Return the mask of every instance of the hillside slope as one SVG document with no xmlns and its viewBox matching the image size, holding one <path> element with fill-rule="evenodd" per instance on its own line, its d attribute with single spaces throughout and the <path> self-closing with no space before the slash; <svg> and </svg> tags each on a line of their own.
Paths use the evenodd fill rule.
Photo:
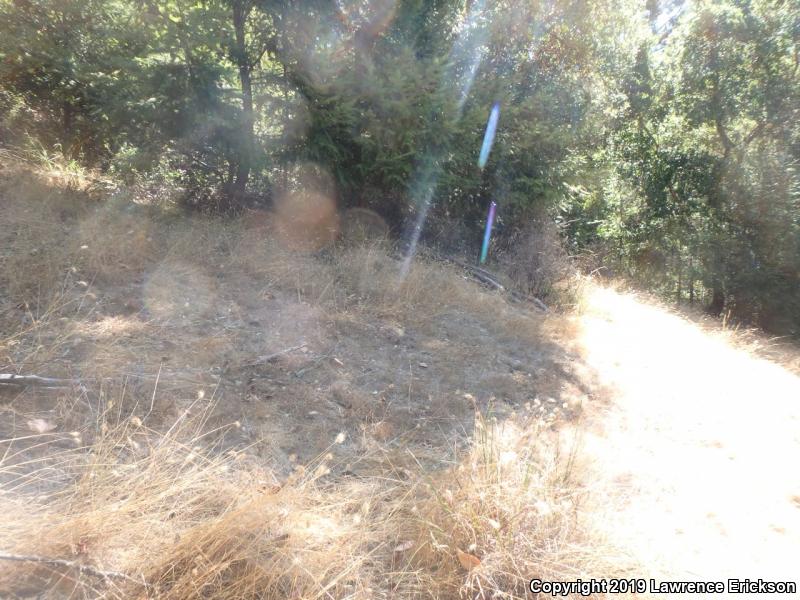
<svg viewBox="0 0 800 600">
<path fill-rule="evenodd" d="M 61 378 L 58 388 L 7 386 L 0 388 L 0 508 L 6 517 L 0 529 L 0 595 L 18 597 L 46 592 L 48 597 L 141 597 L 142 588 L 164 598 L 333 598 L 492 597 L 495 592 L 522 599 L 532 575 L 567 578 L 586 572 L 607 572 L 610 554 L 579 510 L 585 494 L 569 459 L 558 454 L 558 424 L 575 419 L 590 402 L 591 380 L 559 316 L 550 318 L 480 287 L 457 269 L 419 257 L 406 276 L 382 244 L 340 245 L 312 252 L 288 248 L 266 213 L 228 220 L 178 214 L 142 203 L 132 190 L 105 191 L 9 165 L 0 183 L 2 258 L 0 372 Z M 10 554 L 64 562 L 7 561 Z"/>
<path fill-rule="evenodd" d="M 526 598 L 529 578 L 648 577 L 708 581 L 736 577 L 793 579 L 800 540 L 800 482 L 793 467 L 800 456 L 798 353 L 786 347 L 781 353 L 760 335 L 745 337 L 683 318 L 647 299 L 589 285 L 582 313 L 544 315 L 479 286 L 458 269 L 419 256 L 406 278 L 383 244 L 341 245 L 313 252 L 288 249 L 264 213 L 228 220 L 181 215 L 140 203 L 134 192 L 98 190 L 82 182 L 6 164 L 1 178 L 0 372 L 61 378 L 56 388 L 0 386 L 0 595 L 5 597 L 322 598 Z M 5 560 L 10 553 L 61 563 Z"/>
</svg>

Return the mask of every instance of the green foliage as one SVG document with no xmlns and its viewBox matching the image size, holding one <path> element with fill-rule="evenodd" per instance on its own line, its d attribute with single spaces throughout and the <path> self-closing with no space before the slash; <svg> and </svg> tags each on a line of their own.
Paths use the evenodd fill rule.
<svg viewBox="0 0 800 600">
<path fill-rule="evenodd" d="M 800 182 L 797 163 L 800 158 L 800 7 L 777 0 L 631 0 L 485 1 L 447 0 L 311 0 L 289 3 L 272 0 L 1 0 L 0 5 L 0 132 L 5 140 L 35 138 L 48 149 L 132 181 L 166 180 L 184 192 L 184 202 L 201 208 L 236 209 L 251 201 L 269 203 L 273 190 L 302 185 L 297 166 L 310 163 L 333 180 L 340 205 L 369 207 L 381 213 L 399 231 L 430 205 L 433 221 L 458 220 L 477 245 L 489 201 L 498 202 L 498 234 L 508 240 L 546 213 L 561 223 L 570 254 L 595 256 L 591 267 L 609 267 L 681 302 L 700 302 L 776 331 L 797 333 L 800 326 Z M 476 164 L 489 111 L 494 102 L 500 103 L 500 125 L 488 165 L 481 171 Z"/>
<path fill-rule="evenodd" d="M 613 185 L 595 191 L 594 200 L 604 208 L 594 230 L 596 237 L 605 241 L 621 270 L 679 301 L 707 300 L 712 313 L 726 313 L 777 332 L 800 333 L 800 183 L 797 168 L 800 151 L 797 118 L 800 107 L 800 80 L 798 70 L 798 30 L 800 10 L 787 3 L 757 1 L 695 2 L 681 15 L 674 28 L 641 46 L 629 64 L 615 74 L 621 93 L 612 105 L 615 111 L 606 158 L 615 165 Z"/>
</svg>

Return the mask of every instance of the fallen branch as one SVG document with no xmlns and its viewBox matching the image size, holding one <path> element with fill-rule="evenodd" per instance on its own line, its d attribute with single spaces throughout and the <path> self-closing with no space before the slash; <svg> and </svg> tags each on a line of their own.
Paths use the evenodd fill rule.
<svg viewBox="0 0 800 600">
<path fill-rule="evenodd" d="M 506 287 L 497 280 L 495 276 L 481 268 L 458 261 L 453 261 L 457 264 L 469 272 L 470 276 L 496 290 L 504 292 L 508 291 Z"/>
<path fill-rule="evenodd" d="M 548 312 L 549 308 L 544 302 L 532 295 L 527 295 L 512 289 L 508 288 L 501 283 L 494 274 L 481 268 L 462 261 L 453 257 L 444 256 L 436 254 L 434 258 L 443 262 L 448 262 L 457 265 L 467 271 L 470 276 L 485 285 L 493 289 L 509 294 L 512 299 L 518 301 L 531 303 L 537 308 L 543 312 Z M 399 261 L 405 260 L 403 256 L 393 254 L 392 257 Z"/>
<path fill-rule="evenodd" d="M 26 386 L 49 387 L 68 387 L 79 383 L 78 381 L 70 379 L 64 379 L 44 377 L 32 375 L 0 374 L 0 385 Z"/>
<path fill-rule="evenodd" d="M 533 296 L 523 294 L 515 290 L 508 288 L 498 281 L 496 276 L 482 268 L 454 259 L 447 259 L 468 271 L 469 275 L 480 282 L 495 290 L 507 293 L 515 300 L 530 302 L 543 312 L 548 312 L 548 307 L 540 300 Z"/>
<path fill-rule="evenodd" d="M 513 300 L 520 302 L 528 302 L 534 304 L 537 308 L 543 312 L 548 312 L 549 310 L 548 306 L 535 296 L 530 295 L 526 295 L 522 293 L 515 290 L 507 290 Z"/>
<path fill-rule="evenodd" d="M 111 579 L 116 579 L 125 580 L 136 584 L 140 586 L 148 587 L 148 585 L 144 580 L 140 580 L 118 571 L 113 571 L 101 570 L 91 566 L 68 560 L 37 556 L 33 555 L 20 555 L 3 552 L 0 552 L 0 560 L 20 562 L 30 562 L 46 564 L 76 569 L 82 574 L 96 576 L 106 580 Z"/>
</svg>

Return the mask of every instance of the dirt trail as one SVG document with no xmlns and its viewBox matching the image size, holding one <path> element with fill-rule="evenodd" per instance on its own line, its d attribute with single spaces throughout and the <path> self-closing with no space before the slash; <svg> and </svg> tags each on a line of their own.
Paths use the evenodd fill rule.
<svg viewBox="0 0 800 600">
<path fill-rule="evenodd" d="M 608 406 L 595 410 L 584 445 L 624 508 L 607 521 L 612 535 L 648 567 L 647 577 L 700 581 L 722 581 L 729 577 L 800 582 L 800 378 L 782 367 L 730 346 L 719 334 L 708 333 L 687 320 L 628 295 L 598 289 L 590 295 L 588 310 L 581 319 L 583 344 L 587 361 L 600 374 L 601 382 L 616 390 Z"/>
</svg>

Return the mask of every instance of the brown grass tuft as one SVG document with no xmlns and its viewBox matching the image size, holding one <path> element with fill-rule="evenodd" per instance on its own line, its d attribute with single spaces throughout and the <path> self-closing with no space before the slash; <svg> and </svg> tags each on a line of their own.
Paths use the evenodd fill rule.
<svg viewBox="0 0 800 600">
<path fill-rule="evenodd" d="M 104 581 L 68 568 L 46 567 L 36 564 L 0 563 L 0 589 L 12 594 L 30 587 L 93 595 L 102 590 L 112 597 L 141 597 L 145 590 L 162 598 L 277 598 L 368 597 L 369 589 L 381 585 L 380 563 L 388 554 L 398 523 L 393 519 L 391 502 L 396 490 L 376 480 L 334 485 L 327 476 L 333 455 L 326 455 L 282 480 L 259 467 L 245 454 L 201 450 L 199 433 L 182 442 L 197 421 L 185 421 L 165 437 L 159 437 L 134 417 L 109 430 L 104 426 L 93 444 L 41 460 L 37 469 L 2 464 L 0 475 L 8 484 L 5 489 L 28 490 L 25 496 L 2 493 L 0 503 L 5 516 L 0 533 L 0 551 L 62 559 L 126 574 L 144 585 L 124 580 Z M 48 490 L 40 483 L 56 463 L 75 479 L 68 488 Z"/>
<path fill-rule="evenodd" d="M 200 436 L 202 417 L 184 416 L 164 438 L 149 430 L 135 416 L 112 427 L 103 424 L 91 445 L 50 455 L 34 464 L 14 465 L 7 455 L 0 468 L 6 491 L 0 494 L 0 508 L 5 516 L 0 533 L 0 551 L 62 559 L 127 575 L 129 579 L 104 579 L 66 567 L 0 562 L 0 590 L 10 594 L 33 588 L 94 597 L 225 598 L 333 598 L 416 597 L 524 598 L 530 577 L 570 579 L 609 567 L 598 559 L 603 550 L 579 521 L 581 493 L 572 480 L 572 463 L 542 441 L 543 432 L 526 423 L 499 425 L 478 416 L 474 446 L 451 468 L 438 472 L 402 470 L 412 478 L 404 480 L 384 476 L 341 481 L 329 476 L 336 463 L 334 439 L 327 453 L 284 478 L 264 469 L 245 453 L 217 452 L 207 436 Z M 48 473 L 58 467 L 74 482 L 65 487 L 48 485 Z M 383 470 L 393 472 L 390 458 Z"/>
<path fill-rule="evenodd" d="M 528 583 L 533 576 L 545 580 L 572 580 L 593 576 L 605 577 L 623 567 L 608 559 L 610 549 L 582 518 L 581 509 L 586 493 L 579 483 L 580 477 L 571 454 L 559 455 L 559 443 L 533 418 L 500 423 L 477 414 L 472 447 L 458 465 L 429 479 L 428 484 L 432 494 L 418 509 L 421 527 L 414 563 L 435 574 L 429 582 L 433 598 L 528 598 Z"/>
</svg>

